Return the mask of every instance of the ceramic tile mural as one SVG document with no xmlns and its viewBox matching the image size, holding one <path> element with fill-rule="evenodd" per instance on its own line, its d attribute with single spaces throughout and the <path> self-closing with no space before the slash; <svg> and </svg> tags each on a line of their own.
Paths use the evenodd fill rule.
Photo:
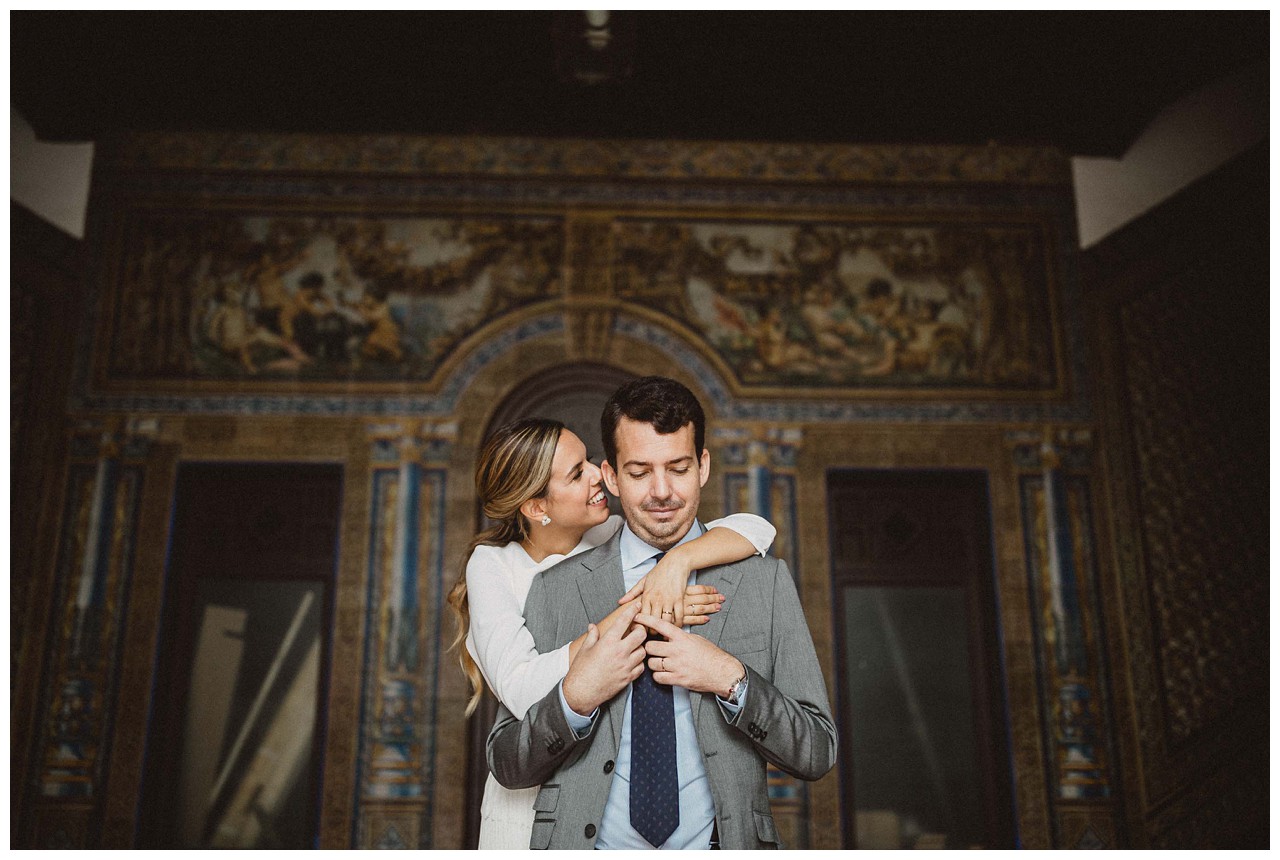
<svg viewBox="0 0 1280 860">
<path fill-rule="evenodd" d="M 615 288 L 621 297 L 656 308 L 698 331 L 744 384 L 762 386 L 944 388 L 1034 390 L 1053 388 L 1057 375 L 1045 249 L 1039 231 L 1025 227 L 873 223 L 778 223 L 624 220 L 616 223 Z"/>
<path fill-rule="evenodd" d="M 553 293 L 559 274 L 563 230 L 555 219 L 481 218 L 382 218 L 195 213 L 185 216 L 143 215 L 133 223 L 124 251 L 127 261 L 120 278 L 110 333 L 109 378 L 149 383 L 181 380 L 306 382 L 426 380 L 464 337 L 496 317 Z"/>
</svg>

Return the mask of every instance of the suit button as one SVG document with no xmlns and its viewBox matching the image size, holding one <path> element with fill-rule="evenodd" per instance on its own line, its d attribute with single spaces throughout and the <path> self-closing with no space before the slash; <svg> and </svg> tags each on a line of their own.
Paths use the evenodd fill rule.
<svg viewBox="0 0 1280 860">
<path fill-rule="evenodd" d="M 585 826 L 584 833 L 587 839 L 594 838 L 596 834 L 596 828 L 594 824 L 589 824 Z"/>
<path fill-rule="evenodd" d="M 614 769 L 615 765 L 614 761 L 610 760 L 605 763 L 603 767 L 603 772 L 607 774 L 611 773 Z"/>
</svg>

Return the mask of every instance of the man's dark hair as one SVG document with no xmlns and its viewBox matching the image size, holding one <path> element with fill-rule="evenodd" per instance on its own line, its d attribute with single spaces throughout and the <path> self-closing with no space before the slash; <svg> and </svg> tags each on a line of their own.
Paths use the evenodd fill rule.
<svg viewBox="0 0 1280 860">
<path fill-rule="evenodd" d="M 686 386 L 672 379 L 658 376 L 647 376 L 628 382 L 615 391 L 605 405 L 601 417 L 601 435 L 606 459 L 617 467 L 616 429 L 622 418 L 647 423 L 659 434 L 674 433 L 686 425 L 693 423 L 695 455 L 700 457 L 704 449 L 705 433 L 705 416 L 699 400 Z"/>
</svg>

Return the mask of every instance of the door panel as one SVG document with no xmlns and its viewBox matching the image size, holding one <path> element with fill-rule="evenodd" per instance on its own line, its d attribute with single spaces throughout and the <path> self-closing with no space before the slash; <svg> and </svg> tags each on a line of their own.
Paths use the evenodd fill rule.
<svg viewBox="0 0 1280 860">
<path fill-rule="evenodd" d="M 1269 843 L 1269 452 L 1270 244 L 1269 147 L 1265 141 L 1089 249 L 1082 258 L 1097 366 L 1112 565 L 1116 581 L 1108 627 L 1124 634 L 1113 638 L 1113 675 L 1130 728 L 1119 733 L 1128 820 L 1135 848 L 1189 849 L 1266 847 Z"/>
<path fill-rule="evenodd" d="M 179 468 L 161 647 L 145 767 L 139 844 L 148 848 L 313 848 L 317 833 L 324 711 L 342 475 L 337 465 L 188 463 Z"/>
<path fill-rule="evenodd" d="M 834 470 L 828 474 L 828 498 L 837 625 L 841 745 L 840 775 L 845 815 L 844 845 L 868 848 L 943 847 L 1014 847 L 1006 710 L 1001 679 L 990 541 L 990 520 L 985 473 L 964 471 Z"/>
</svg>

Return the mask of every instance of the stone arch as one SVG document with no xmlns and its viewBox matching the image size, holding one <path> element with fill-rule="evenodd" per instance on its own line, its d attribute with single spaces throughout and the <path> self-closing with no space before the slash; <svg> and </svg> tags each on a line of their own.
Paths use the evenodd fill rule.
<svg viewBox="0 0 1280 860">
<path fill-rule="evenodd" d="M 733 416 L 735 403 L 728 380 L 700 354 L 699 350 L 681 330 L 624 314 L 617 315 L 597 356 L 579 357 L 558 314 L 519 322 L 494 334 L 489 342 L 460 361 L 442 387 L 438 411 L 450 413 L 458 425 L 454 466 L 468 474 L 485 434 L 504 420 L 535 414 L 564 419 L 546 409 L 519 411 L 515 405 L 522 396 L 535 397 L 560 393 L 571 398 L 573 375 L 581 373 L 583 386 L 601 388 L 612 383 L 613 389 L 627 379 L 648 374 L 667 375 L 689 386 L 700 398 L 710 421 L 727 419 Z"/>
<path fill-rule="evenodd" d="M 589 362 L 570 362 L 540 371 L 528 377 L 511 391 L 493 414 L 485 431 L 485 436 L 501 425 L 524 417 L 541 416 L 560 420 L 586 444 L 588 459 L 598 464 L 603 454 L 599 424 L 600 413 L 605 402 L 620 385 L 635 378 L 636 374 L 611 365 Z"/>
</svg>

